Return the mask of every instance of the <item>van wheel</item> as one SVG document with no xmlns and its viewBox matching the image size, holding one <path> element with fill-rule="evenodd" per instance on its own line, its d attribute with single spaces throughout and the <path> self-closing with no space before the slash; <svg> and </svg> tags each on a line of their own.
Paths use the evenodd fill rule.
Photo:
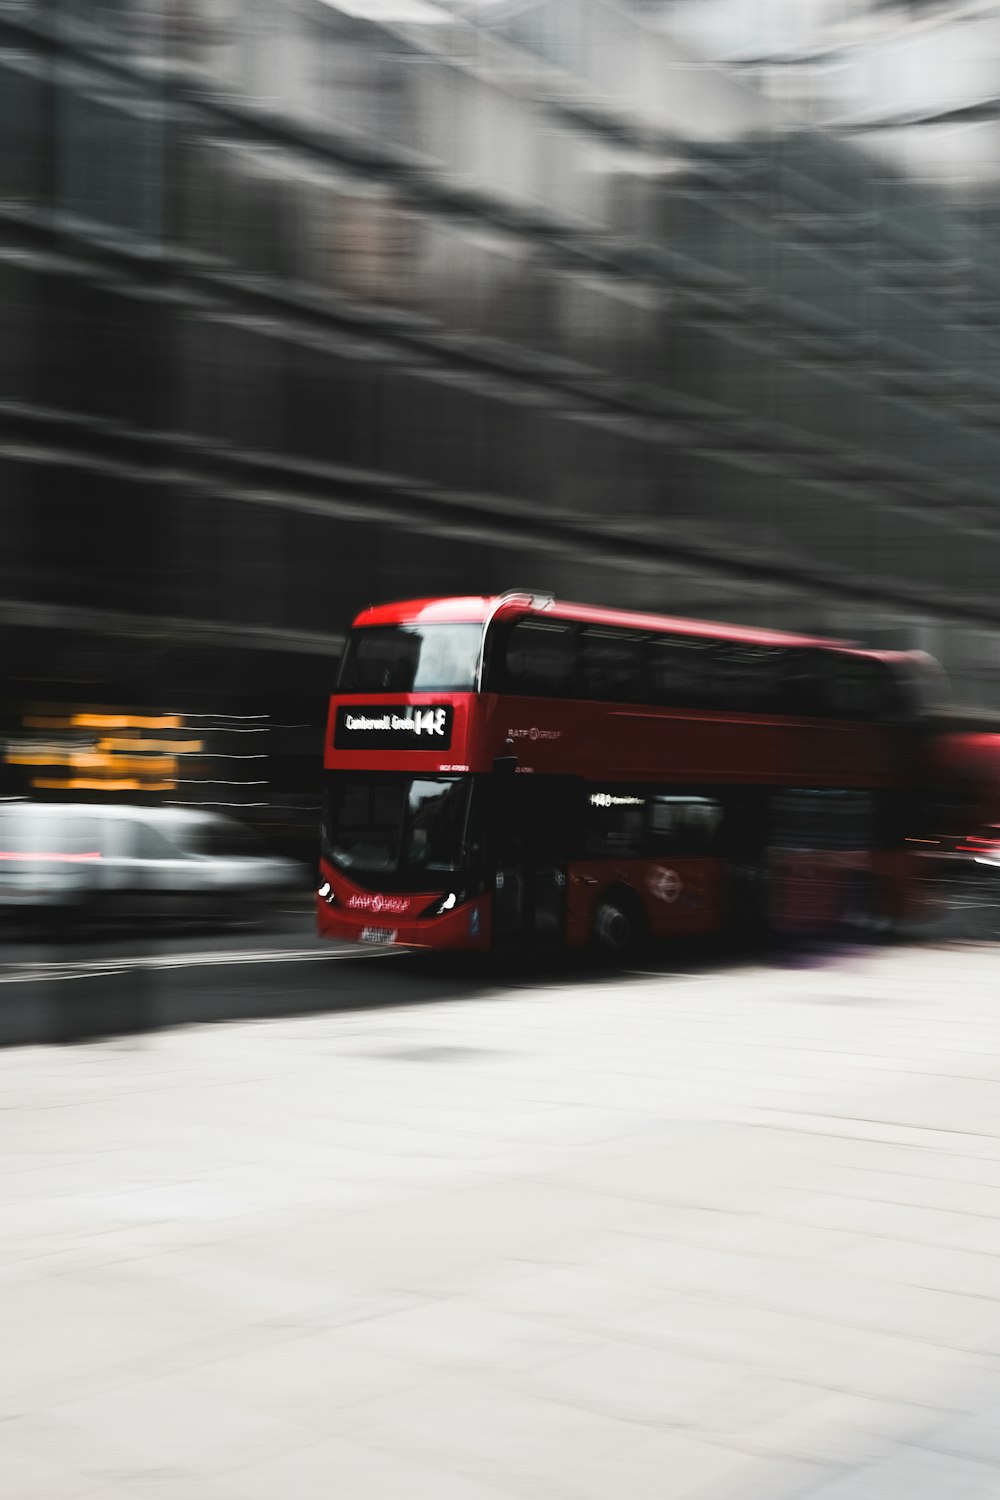
<svg viewBox="0 0 1000 1500">
<path fill-rule="evenodd" d="M 641 910 L 635 898 L 629 894 L 615 891 L 602 897 L 595 913 L 592 929 L 592 945 L 598 956 L 605 962 L 620 963 L 633 956 L 641 946 L 645 935 Z"/>
</svg>

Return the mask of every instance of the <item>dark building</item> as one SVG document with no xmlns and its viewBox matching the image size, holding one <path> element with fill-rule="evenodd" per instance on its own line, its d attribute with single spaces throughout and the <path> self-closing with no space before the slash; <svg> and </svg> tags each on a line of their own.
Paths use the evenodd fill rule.
<svg viewBox="0 0 1000 1500">
<path fill-rule="evenodd" d="M 3 518 L 0 593 L 9 728 L 37 702 L 155 706 L 222 726 L 245 714 L 311 729 L 271 732 L 267 777 L 275 797 L 300 795 L 346 624 L 375 599 L 533 585 L 582 599 L 839 633 L 877 644 L 924 646 L 945 659 L 960 697 L 993 701 L 1000 543 L 993 483 L 1000 458 L 1000 283 L 987 236 L 970 220 L 947 224 L 936 199 L 861 149 L 800 126 L 743 83 L 691 60 L 631 13 L 590 0 L 484 6 L 467 19 L 418 0 L 338 7 L 317 0 L 0 0 L 0 502 Z"/>
</svg>

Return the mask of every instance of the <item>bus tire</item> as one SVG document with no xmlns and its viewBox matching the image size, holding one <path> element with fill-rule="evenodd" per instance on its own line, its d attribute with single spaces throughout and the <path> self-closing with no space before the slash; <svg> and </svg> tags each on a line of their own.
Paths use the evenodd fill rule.
<svg viewBox="0 0 1000 1500">
<path fill-rule="evenodd" d="M 877 880 L 867 876 L 859 876 L 851 883 L 844 923 L 848 938 L 868 943 L 886 942 L 893 934 L 893 923 L 888 911 L 887 892 Z"/>
<path fill-rule="evenodd" d="M 592 925 L 592 948 L 604 963 L 619 964 L 633 957 L 641 947 L 646 935 L 641 905 L 637 897 L 626 888 L 615 888 L 605 893 L 598 902 Z"/>
</svg>

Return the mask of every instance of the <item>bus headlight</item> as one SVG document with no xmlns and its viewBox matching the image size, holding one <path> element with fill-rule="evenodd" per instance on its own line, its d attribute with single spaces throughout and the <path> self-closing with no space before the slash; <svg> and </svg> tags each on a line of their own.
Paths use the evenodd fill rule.
<svg viewBox="0 0 1000 1500">
<path fill-rule="evenodd" d="M 336 899 L 331 883 L 325 880 L 320 886 L 317 893 L 319 897 L 325 901 L 328 905 L 333 905 Z"/>
<path fill-rule="evenodd" d="M 460 891 L 453 891 L 447 893 L 437 901 L 431 903 L 420 915 L 425 918 L 440 916 L 456 908 L 465 898 L 465 893 Z"/>
</svg>

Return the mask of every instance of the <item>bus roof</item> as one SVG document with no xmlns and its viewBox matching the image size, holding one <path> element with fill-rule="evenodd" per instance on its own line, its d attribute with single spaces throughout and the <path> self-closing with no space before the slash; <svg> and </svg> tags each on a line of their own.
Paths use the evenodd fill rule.
<svg viewBox="0 0 1000 1500">
<path fill-rule="evenodd" d="M 359 614 L 354 622 L 355 628 L 421 623 L 481 623 L 495 613 L 527 613 L 546 618 L 669 633 L 673 632 L 758 645 L 834 648 L 840 650 L 857 650 L 851 642 L 829 638 L 800 635 L 765 629 L 737 626 L 702 620 L 617 610 L 548 599 L 541 602 L 527 590 L 518 595 L 448 597 L 411 600 L 371 607 Z"/>
</svg>

